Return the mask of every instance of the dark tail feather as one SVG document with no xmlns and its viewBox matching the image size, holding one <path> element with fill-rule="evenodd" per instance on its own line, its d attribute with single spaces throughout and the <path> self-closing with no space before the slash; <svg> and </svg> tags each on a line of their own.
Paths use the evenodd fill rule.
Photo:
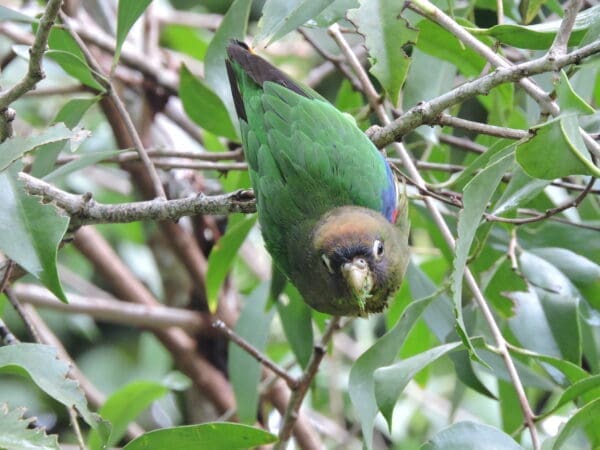
<svg viewBox="0 0 600 450">
<path fill-rule="evenodd" d="M 238 82 L 235 72 L 231 64 L 230 60 L 225 60 L 226 65 L 227 73 L 234 102 L 235 109 L 239 119 L 247 122 L 247 117 L 241 93 L 239 89 Z"/>
<path fill-rule="evenodd" d="M 234 39 L 227 47 L 228 62 L 227 62 L 230 81 L 238 115 L 245 118 L 245 112 L 240 115 L 239 103 L 243 112 L 243 104 L 238 85 L 231 80 L 236 80 L 235 72 L 231 66 L 231 62 L 237 63 L 246 74 L 256 83 L 260 86 L 267 81 L 276 83 L 285 87 L 305 97 L 313 97 L 281 71 L 262 58 L 252 52 L 246 43 Z"/>
</svg>

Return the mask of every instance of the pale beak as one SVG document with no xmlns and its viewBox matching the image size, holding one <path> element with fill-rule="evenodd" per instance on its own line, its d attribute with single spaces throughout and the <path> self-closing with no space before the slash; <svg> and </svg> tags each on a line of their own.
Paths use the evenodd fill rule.
<svg viewBox="0 0 600 450">
<path fill-rule="evenodd" d="M 364 258 L 356 257 L 353 260 L 342 265 L 342 273 L 351 289 L 358 297 L 362 298 L 370 293 L 372 286 L 372 279 L 367 262 Z"/>
</svg>

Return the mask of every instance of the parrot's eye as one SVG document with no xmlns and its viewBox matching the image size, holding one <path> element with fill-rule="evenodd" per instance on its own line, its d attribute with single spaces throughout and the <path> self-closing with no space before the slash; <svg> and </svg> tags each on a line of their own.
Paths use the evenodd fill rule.
<svg viewBox="0 0 600 450">
<path fill-rule="evenodd" d="M 331 266 L 331 262 L 329 258 L 328 258 L 326 254 L 322 254 L 321 257 L 321 259 L 324 265 L 328 271 L 329 273 L 333 274 L 333 271 Z"/>
<path fill-rule="evenodd" d="M 379 240 L 375 240 L 374 242 L 373 249 L 373 253 L 376 259 L 379 260 L 383 257 L 384 253 L 384 247 L 383 242 Z"/>
</svg>

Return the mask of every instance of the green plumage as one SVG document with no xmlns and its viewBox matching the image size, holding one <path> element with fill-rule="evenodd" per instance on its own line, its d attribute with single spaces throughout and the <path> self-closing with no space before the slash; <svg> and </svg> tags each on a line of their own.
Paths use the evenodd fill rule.
<svg viewBox="0 0 600 450">
<path fill-rule="evenodd" d="M 330 313 L 338 313 L 337 309 L 321 307 L 321 300 L 310 300 L 306 295 L 312 295 L 300 283 L 314 283 L 312 266 L 316 261 L 318 270 L 324 269 L 320 259 L 308 249 L 318 224 L 324 216 L 337 208 L 353 205 L 381 212 L 383 208 L 382 192 L 388 187 L 388 173 L 377 150 L 349 116 L 341 113 L 315 93 L 296 84 L 279 71 L 237 43 L 228 48 L 229 57 L 228 68 L 240 121 L 240 130 L 251 179 L 256 195 L 259 220 L 267 247 L 279 269 L 291 279 L 312 306 Z M 361 313 L 353 306 L 341 313 Z M 320 297 L 329 297 L 324 292 L 313 293 Z M 381 216 L 382 221 L 393 227 Z"/>
</svg>

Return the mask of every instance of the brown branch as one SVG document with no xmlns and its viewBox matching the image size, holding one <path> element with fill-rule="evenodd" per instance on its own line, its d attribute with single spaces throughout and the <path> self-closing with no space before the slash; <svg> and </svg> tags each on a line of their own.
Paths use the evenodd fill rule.
<svg viewBox="0 0 600 450">
<path fill-rule="evenodd" d="M 431 121 L 430 124 L 437 124 L 443 126 L 450 126 L 456 128 L 460 128 L 479 133 L 509 139 L 521 139 L 529 137 L 530 135 L 529 131 L 491 125 L 468 120 L 448 115 L 449 114 L 442 113 Z"/>
<path fill-rule="evenodd" d="M 224 376 L 201 355 L 197 352 L 196 344 L 192 338 L 181 329 L 172 327 L 165 329 L 158 329 L 152 330 L 157 337 L 170 352 L 176 364 L 182 372 L 188 375 L 197 388 L 203 392 L 221 414 L 235 408 L 235 400 L 231 386 Z M 78 249 L 94 266 L 99 274 L 105 278 L 119 297 L 132 302 L 146 305 L 152 307 L 159 306 L 159 303 L 143 284 L 136 277 L 99 233 L 90 227 L 82 227 L 75 235 L 74 243 Z"/>
<path fill-rule="evenodd" d="M 285 381 L 288 386 L 293 389 L 297 386 L 298 381 L 287 373 L 287 371 L 271 360 L 242 337 L 238 335 L 221 320 L 218 320 L 213 322 L 212 326 L 220 333 L 228 339 L 233 342 L 264 366 L 270 370 Z"/>
<path fill-rule="evenodd" d="M 321 362 L 326 352 L 326 348 L 334 333 L 339 327 L 340 321 L 340 317 L 334 316 L 331 319 L 319 343 L 314 347 L 313 352 L 305 370 L 296 386 L 292 391 L 292 394 L 288 402 L 279 433 L 279 440 L 275 447 L 275 450 L 281 450 L 285 449 L 290 438 L 296 421 L 298 416 L 300 407 L 309 388 L 317 372 Z"/>
<path fill-rule="evenodd" d="M 90 223 L 120 223 L 144 220 L 176 220 L 184 216 L 200 214 L 227 214 L 235 212 L 250 213 L 255 211 L 254 197 L 251 191 L 239 191 L 225 195 L 207 196 L 201 194 L 191 197 L 166 201 L 156 200 L 112 205 L 102 204 L 97 202 L 91 198 L 91 194 L 77 195 L 63 191 L 41 180 L 21 172 L 18 178 L 24 182 L 26 191 L 31 195 L 41 196 L 44 202 L 51 202 L 63 210 L 71 217 L 73 226 L 77 226 Z"/>
<path fill-rule="evenodd" d="M 85 314 L 97 320 L 126 325 L 134 327 L 153 328 L 179 327 L 192 333 L 211 333 L 211 320 L 208 314 L 160 305 L 152 306 L 125 302 L 115 299 L 84 296 L 71 293 L 67 293 L 68 304 L 61 302 L 48 290 L 39 286 L 21 283 L 14 286 L 14 293 L 20 302 L 71 314 Z"/>
<path fill-rule="evenodd" d="M 149 157 L 131 117 L 116 92 L 115 88 L 109 79 L 98 80 L 106 87 L 107 93 L 122 121 L 146 170 L 151 179 L 156 197 L 166 201 L 166 195 L 162 183 L 155 167 Z M 103 73 L 102 69 L 83 41 L 75 31 L 73 31 L 70 25 L 70 20 L 66 14 L 61 14 L 61 18 L 64 23 L 64 28 L 77 43 L 91 69 L 95 72 L 99 74 Z"/>
</svg>

